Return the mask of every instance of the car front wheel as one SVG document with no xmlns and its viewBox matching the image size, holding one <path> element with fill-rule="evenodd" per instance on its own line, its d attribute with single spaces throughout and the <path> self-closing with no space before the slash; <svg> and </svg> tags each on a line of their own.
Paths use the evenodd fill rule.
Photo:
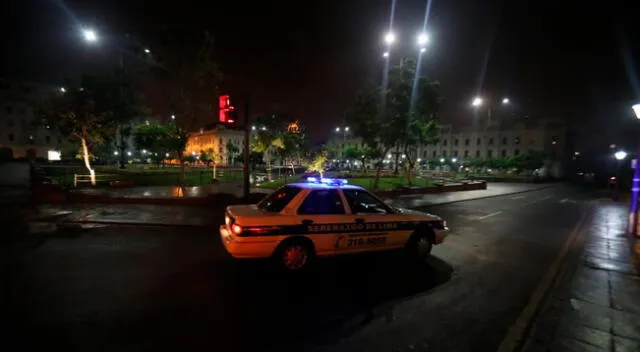
<svg viewBox="0 0 640 352">
<path fill-rule="evenodd" d="M 425 260 L 430 256 L 433 244 L 428 235 L 424 234 L 414 234 L 407 245 L 407 249 L 411 257 L 420 260 Z"/>
</svg>

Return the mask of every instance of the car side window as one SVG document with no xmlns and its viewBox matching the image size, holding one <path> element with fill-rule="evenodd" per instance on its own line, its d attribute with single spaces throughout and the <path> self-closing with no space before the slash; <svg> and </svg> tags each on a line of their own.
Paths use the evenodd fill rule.
<svg viewBox="0 0 640 352">
<path fill-rule="evenodd" d="M 366 191 L 362 190 L 345 190 L 342 191 L 353 214 L 387 214 L 392 213 L 392 209 Z"/>
<path fill-rule="evenodd" d="M 314 190 L 309 193 L 301 205 L 298 210 L 298 214 L 305 215 L 338 215 L 345 214 L 345 209 L 338 191 L 334 189 L 330 189 L 326 190 Z"/>
</svg>

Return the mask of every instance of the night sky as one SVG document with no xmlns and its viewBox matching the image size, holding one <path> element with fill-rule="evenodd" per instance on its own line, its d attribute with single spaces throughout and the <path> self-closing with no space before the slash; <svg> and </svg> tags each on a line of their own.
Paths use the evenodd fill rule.
<svg viewBox="0 0 640 352">
<path fill-rule="evenodd" d="M 145 32 L 167 24 L 207 29 L 216 36 L 220 64 L 226 77 L 221 88 L 235 97 L 239 92 L 250 91 L 253 112 L 278 111 L 296 116 L 305 123 L 314 140 L 323 140 L 341 121 L 342 113 L 359 87 L 368 79 L 379 77 L 383 66 L 382 38 L 390 23 L 391 0 L 316 1 L 125 1 L 115 0 L 73 1 L 47 0 L 10 0 L 2 19 L 4 37 L 2 75 L 52 83 L 77 74 L 97 61 L 116 63 L 114 50 L 106 45 L 88 48 L 79 38 L 78 29 L 84 25 L 96 28 L 102 35 Z M 477 93 L 497 100 L 506 95 L 514 102 L 512 109 L 523 116 L 564 118 L 578 131 L 582 146 L 610 143 L 634 122 L 630 106 L 640 95 L 637 79 L 640 34 L 630 2 L 587 2 L 567 1 L 562 2 L 478 0 L 433 0 L 427 25 L 431 40 L 423 66 L 428 75 L 440 81 L 446 104 L 440 118 L 446 122 L 467 123 L 474 118 L 468 102 Z M 423 24 L 427 1 L 397 0 L 393 27 L 400 41 L 414 41 Z"/>
</svg>

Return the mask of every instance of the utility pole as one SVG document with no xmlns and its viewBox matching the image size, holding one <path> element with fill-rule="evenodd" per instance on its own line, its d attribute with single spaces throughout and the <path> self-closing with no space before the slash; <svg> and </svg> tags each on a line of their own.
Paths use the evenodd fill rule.
<svg viewBox="0 0 640 352">
<path fill-rule="evenodd" d="M 249 110 L 250 106 L 248 98 L 245 102 L 243 123 L 244 122 L 243 130 L 244 134 L 244 151 L 243 174 L 243 197 L 244 201 L 249 202 L 249 196 L 250 192 L 249 155 L 250 151 L 249 146 Z"/>
</svg>

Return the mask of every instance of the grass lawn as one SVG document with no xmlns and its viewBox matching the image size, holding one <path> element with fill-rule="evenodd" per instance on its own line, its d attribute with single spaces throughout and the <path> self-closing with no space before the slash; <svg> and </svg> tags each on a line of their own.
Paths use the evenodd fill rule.
<svg viewBox="0 0 640 352">
<path fill-rule="evenodd" d="M 406 185 L 406 177 L 380 177 L 378 190 L 392 190 L 398 187 Z M 354 178 L 348 179 L 349 184 L 362 187 L 368 189 L 372 189 L 374 180 L 373 176 L 368 178 Z M 262 183 L 257 187 L 261 188 L 272 189 L 277 189 L 285 184 L 284 180 L 280 179 L 269 182 Z M 421 178 L 414 178 L 412 187 L 426 187 L 433 186 L 433 182 L 429 179 Z M 292 183 L 297 181 L 289 179 L 287 183 Z"/>
</svg>

